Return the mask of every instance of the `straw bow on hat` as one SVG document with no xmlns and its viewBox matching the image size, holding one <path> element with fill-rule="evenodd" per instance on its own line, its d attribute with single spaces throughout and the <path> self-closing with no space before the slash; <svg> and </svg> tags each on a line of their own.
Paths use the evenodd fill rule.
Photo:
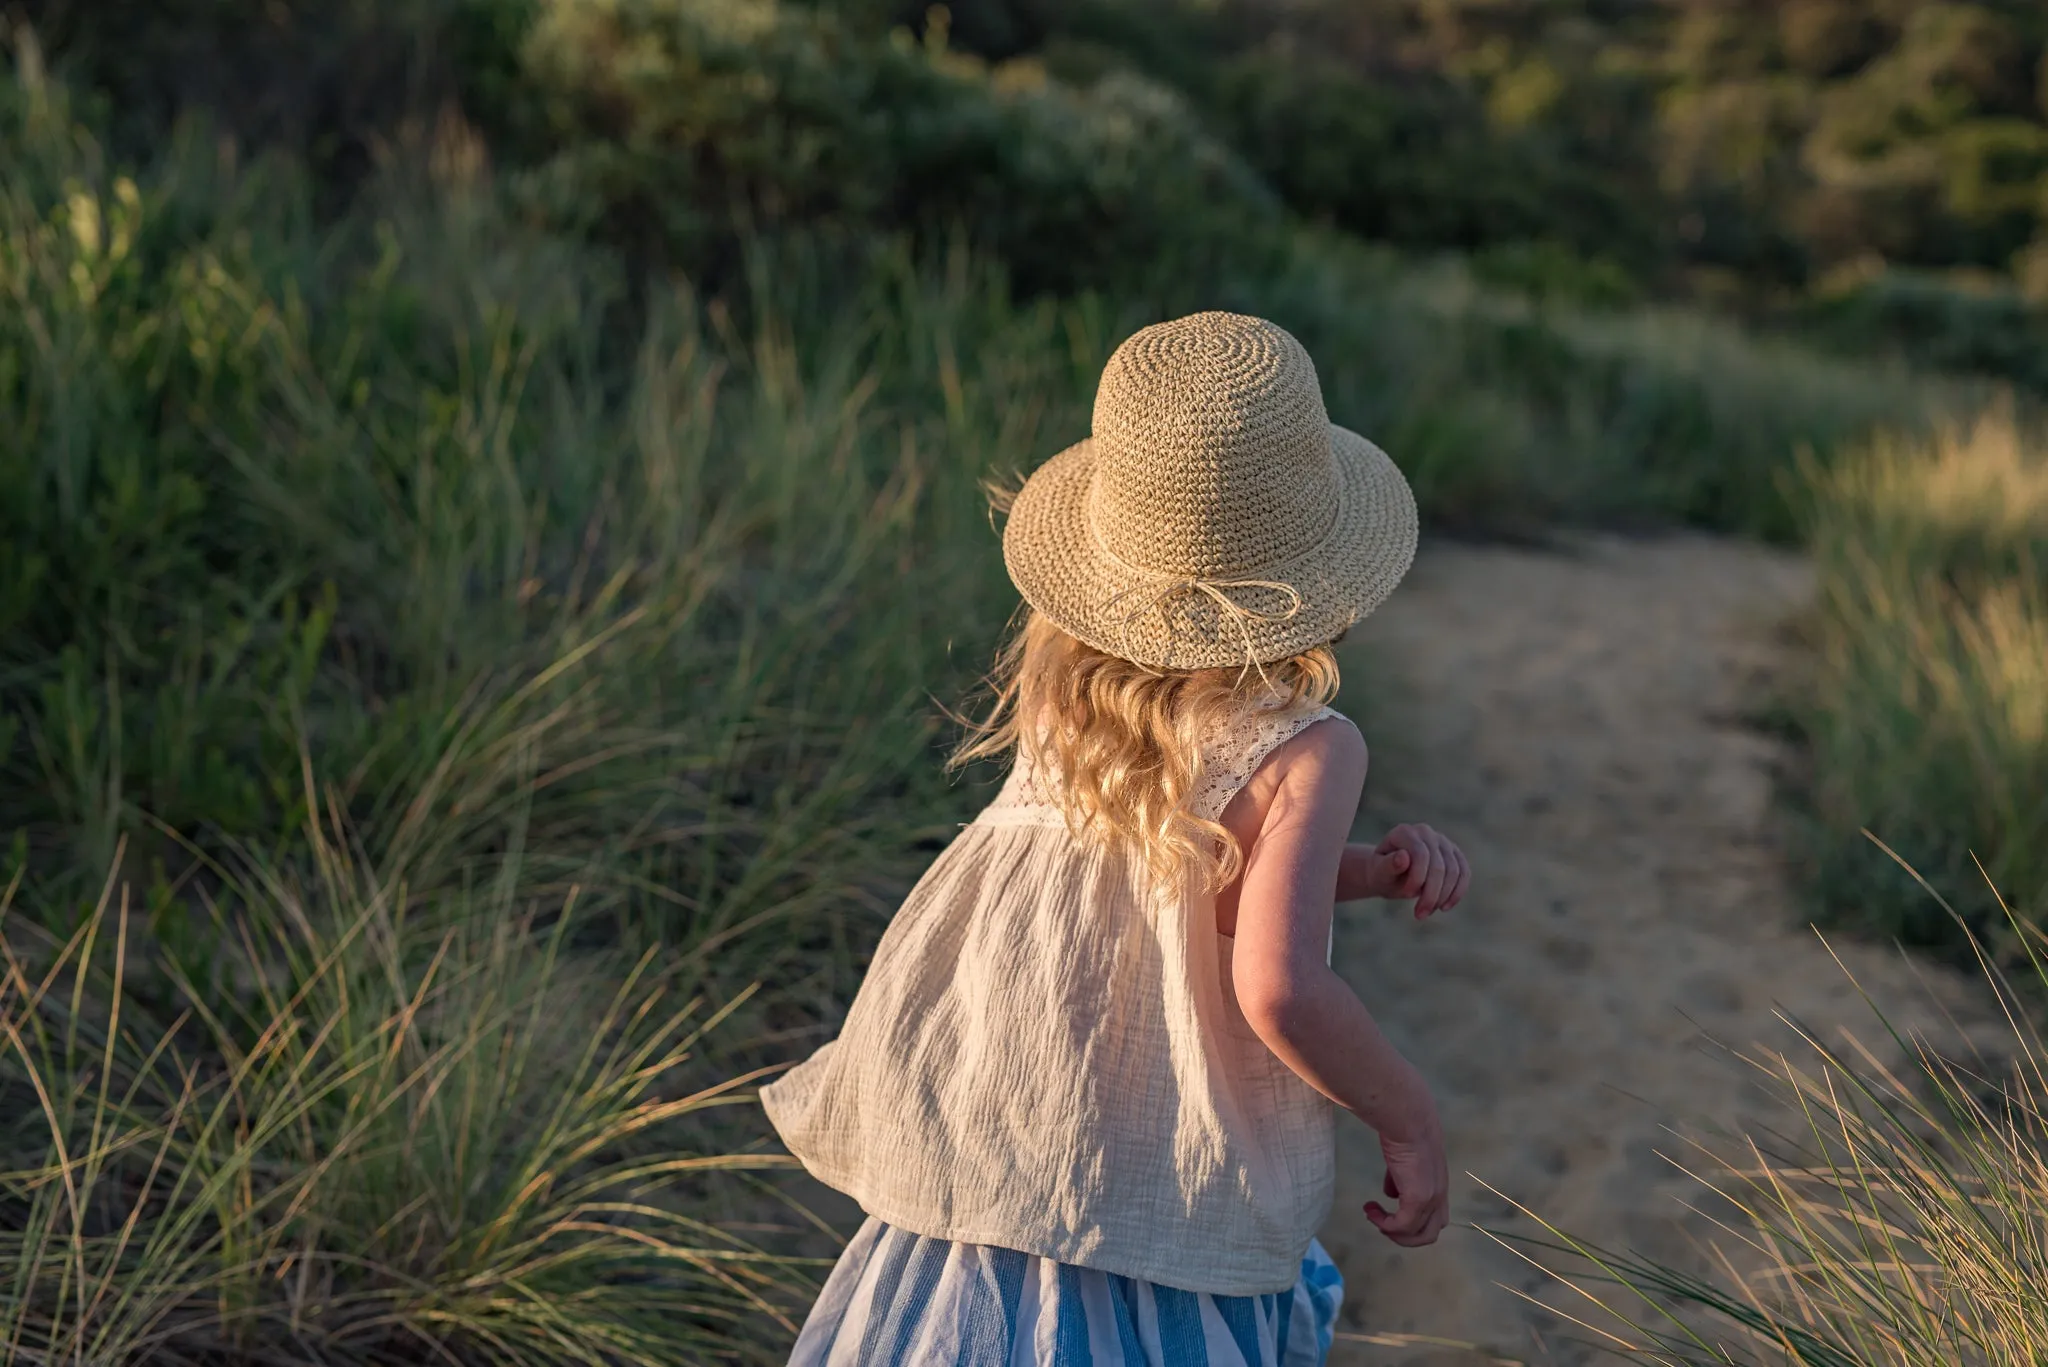
<svg viewBox="0 0 2048 1367">
<path fill-rule="evenodd" d="M 1144 328 L 1116 348 L 1098 385 L 1091 436 L 1055 455 L 1031 476 L 1013 503 L 1003 534 L 1005 565 L 1024 598 L 1055 624 L 1091 646 L 1150 667 L 1185 669 L 1270 663 L 1332 639 L 1383 602 L 1412 563 L 1417 539 L 1417 512 L 1407 482 L 1386 454 L 1366 439 L 1329 422 L 1312 362 L 1297 340 L 1270 321 L 1207 311 Z"/>
</svg>

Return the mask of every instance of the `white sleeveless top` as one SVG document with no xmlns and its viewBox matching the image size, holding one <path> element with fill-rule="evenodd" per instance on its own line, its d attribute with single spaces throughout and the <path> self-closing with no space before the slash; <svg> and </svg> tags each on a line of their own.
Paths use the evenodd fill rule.
<svg viewBox="0 0 2048 1367">
<path fill-rule="evenodd" d="M 1137 859 L 1087 846 L 1070 836 L 1055 800 L 1020 757 L 996 799 L 940 854 L 890 921 L 838 1037 L 760 1092 L 764 1110 L 789 1149 L 813 1175 L 886 1223 L 923 1236 L 1001 1247 L 1192 1291 L 1237 1295 L 1283 1291 L 1295 1283 L 1306 1247 L 1329 1211 L 1334 1183 L 1333 1105 L 1276 1058 L 1245 1021 L 1231 988 L 1230 939 L 1216 931 L 1214 896 L 1154 887 Z M 1214 820 L 1273 748 L 1335 710 L 1266 703 L 1243 708 L 1203 750 L 1204 776 L 1190 808 Z"/>
</svg>

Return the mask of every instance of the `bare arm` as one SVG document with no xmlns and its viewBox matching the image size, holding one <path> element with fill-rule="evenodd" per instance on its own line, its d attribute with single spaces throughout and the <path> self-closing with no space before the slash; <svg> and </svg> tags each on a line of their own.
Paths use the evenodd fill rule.
<svg viewBox="0 0 2048 1367">
<path fill-rule="evenodd" d="M 1320 722 L 1275 751 L 1276 780 L 1240 794 L 1249 805 L 1266 804 L 1237 889 L 1232 981 L 1246 1020 L 1277 1057 L 1303 1080 L 1377 1130 L 1387 1162 L 1386 1193 L 1401 1198 L 1398 1213 L 1369 1202 L 1366 1214 L 1390 1239 L 1407 1246 L 1433 1243 L 1447 1216 L 1447 1166 L 1436 1106 L 1421 1075 L 1389 1042 L 1355 992 L 1331 968 L 1326 959 L 1346 842 L 1363 787 L 1367 749 L 1355 729 L 1340 722 Z M 1251 820 L 1249 810 L 1225 814 L 1225 825 Z"/>
<path fill-rule="evenodd" d="M 1356 730 L 1338 721 L 1314 725 L 1288 746 L 1280 778 L 1248 856 L 1238 893 L 1232 980 L 1247 1021 L 1280 1059 L 1319 1091 L 1384 1134 L 1434 1122 L 1434 1110 L 1420 1076 L 1386 1040 L 1357 994 L 1329 967 L 1326 958 L 1345 844 L 1363 785 L 1367 751 Z"/>
</svg>

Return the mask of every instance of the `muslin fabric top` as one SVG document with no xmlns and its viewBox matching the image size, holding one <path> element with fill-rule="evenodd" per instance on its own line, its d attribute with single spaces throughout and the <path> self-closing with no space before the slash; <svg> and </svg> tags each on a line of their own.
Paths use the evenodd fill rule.
<svg viewBox="0 0 2048 1367">
<path fill-rule="evenodd" d="M 1333 1106 L 1276 1058 L 1246 1022 L 1231 987 L 1231 939 L 1216 930 L 1214 896 L 1153 881 L 1138 858 L 1075 839 L 1066 826 L 1049 775 L 1019 757 L 999 794 L 938 856 L 889 923 L 838 1037 L 760 1092 L 767 1115 L 789 1149 L 817 1179 L 852 1196 L 867 1213 L 913 1234 L 1005 1248 L 1192 1291 L 1245 1296 L 1285 1290 L 1296 1281 L 1307 1245 L 1329 1211 L 1334 1183 Z M 1267 697 L 1241 706 L 1202 745 L 1203 775 L 1190 808 L 1214 820 L 1271 750 L 1312 723 L 1341 713 Z"/>
</svg>

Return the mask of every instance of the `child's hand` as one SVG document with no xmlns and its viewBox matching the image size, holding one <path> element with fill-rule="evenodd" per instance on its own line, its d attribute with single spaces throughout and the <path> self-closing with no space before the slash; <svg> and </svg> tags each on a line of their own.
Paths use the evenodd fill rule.
<svg viewBox="0 0 2048 1367">
<path fill-rule="evenodd" d="M 1415 899 L 1415 915 L 1418 920 L 1458 904 L 1471 880 L 1469 862 L 1455 843 L 1426 824 L 1403 824 L 1391 829 L 1367 858 L 1365 896 L 1397 900 Z"/>
<path fill-rule="evenodd" d="M 1365 1204 L 1364 1214 L 1388 1239 L 1405 1247 L 1417 1247 L 1433 1243 L 1447 1222 L 1448 1188 L 1447 1160 L 1440 1128 L 1432 1120 L 1411 1139 L 1398 1140 L 1380 1136 L 1386 1168 L 1383 1190 L 1388 1197 L 1399 1201 L 1398 1210 L 1390 1211 L 1376 1200 Z"/>
</svg>

